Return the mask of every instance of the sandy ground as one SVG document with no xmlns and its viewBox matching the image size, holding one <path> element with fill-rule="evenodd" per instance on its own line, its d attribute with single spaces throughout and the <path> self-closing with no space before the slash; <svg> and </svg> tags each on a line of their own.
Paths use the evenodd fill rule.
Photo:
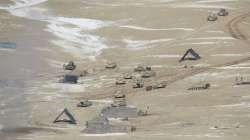
<svg viewBox="0 0 250 140">
<path fill-rule="evenodd" d="M 28 127 L 26 131 L 29 120 L 29 113 L 32 108 L 32 104 L 26 101 L 26 94 L 25 90 L 30 87 L 33 81 L 40 80 L 38 81 L 44 80 L 48 78 L 48 73 L 53 73 L 57 72 L 48 64 L 49 59 L 57 60 L 55 59 L 60 58 L 57 54 L 53 53 L 54 51 L 61 52 L 57 49 L 58 48 L 54 49 L 47 40 L 54 37 L 42 29 L 46 27 L 44 23 L 17 17 L 11 15 L 7 12 L 3 10 L 0 10 L 0 27 L 1 33 L 0 38 L 0 42 L 10 42 L 16 44 L 16 49 L 6 49 L 0 48 L 1 69 L 0 74 L 0 96 L 1 104 L 0 111 L 1 109 L 0 126 L 1 131 L 0 133 L 1 139 L 13 139 L 13 135 L 14 136 L 21 134 L 25 134 L 30 131 Z M 0 7 L 6 5 L 11 4 L 11 2 L 7 3 L 9 1 L 0 1 Z"/>
<path fill-rule="evenodd" d="M 6 6 L 14 3 L 12 2 L 14 1 L 6 0 L 1 0 L 0 5 L 2 6 Z"/>
<path fill-rule="evenodd" d="M 176 140 L 183 139 L 191 140 L 198 139 L 206 140 L 211 139 L 229 140 L 234 139 L 249 139 L 249 99 L 248 91 L 250 86 L 235 86 L 235 76 L 242 76 L 249 80 L 250 50 L 248 38 L 250 34 L 248 31 L 250 27 L 249 3 L 245 1 L 204 1 L 187 0 L 173 1 L 144 1 L 135 3 L 134 1 L 111 1 L 107 3 L 98 0 L 94 1 L 66 1 L 52 0 L 39 6 L 54 10 L 45 28 L 53 35 L 50 47 L 62 46 L 57 50 L 61 53 L 51 53 L 52 58 L 48 62 L 54 70 L 46 75 L 41 76 L 41 80 L 33 81 L 25 91 L 27 100 L 32 106 L 28 127 L 41 129 L 32 129 L 30 134 L 19 137 L 19 139 L 51 140 L 86 139 L 172 139 Z M 138 128 L 136 132 L 124 135 L 110 136 L 85 136 L 81 132 L 84 128 L 85 122 L 98 115 L 101 109 L 111 103 L 111 98 L 116 90 L 122 90 L 124 94 L 127 94 L 128 104 L 143 109 L 149 106 L 150 116 L 136 118 L 130 121 Z M 167 88 L 148 92 L 143 89 L 132 89 L 131 81 L 124 86 L 115 86 L 115 79 L 124 73 L 133 71 L 133 68 L 141 64 L 150 65 L 157 74 L 156 77 L 145 80 L 145 85 L 150 85 L 158 81 L 167 81 Z M 74 60 L 77 64 L 77 72 L 84 70 L 89 72 L 88 76 L 80 78 L 80 83 L 76 85 L 61 84 L 57 82 L 66 72 L 62 70 L 62 63 L 69 60 Z M 77 120 L 77 125 L 59 125 L 51 123 L 65 106 L 71 111 Z M 66 23 L 65 18 L 54 18 L 55 14 L 64 17 L 97 19 L 101 21 L 83 21 L 91 27 L 87 27 L 83 25 L 71 24 L 65 27 L 57 22 L 62 21 Z M 206 17 L 212 11 L 217 11 L 221 6 L 229 10 L 229 16 L 220 18 L 215 22 L 207 22 Z M 180 63 L 178 61 L 188 48 L 192 48 L 200 54 L 202 59 L 195 61 L 187 61 Z M 208 81 L 212 85 L 209 90 L 197 91 L 187 91 L 189 87 Z M 83 99 L 89 99 L 95 101 L 93 106 L 85 109 L 76 107 L 77 103 Z M 109 59 L 118 63 L 118 68 L 114 70 L 105 70 L 104 65 Z M 104 47 L 100 54 L 98 49 L 91 49 L 90 45 Z M 83 45 L 87 47 L 75 51 L 75 45 Z M 76 32 L 68 32 L 72 25 Z M 93 62 L 93 54 L 99 54 Z M 81 34 L 77 34 L 78 26 Z M 67 22 L 77 22 L 72 19 Z M 93 36 L 86 38 L 85 34 Z M 90 56 L 90 62 L 85 55 Z M 90 49 L 86 54 L 86 48 Z M 69 38 L 74 40 L 70 43 Z"/>
</svg>

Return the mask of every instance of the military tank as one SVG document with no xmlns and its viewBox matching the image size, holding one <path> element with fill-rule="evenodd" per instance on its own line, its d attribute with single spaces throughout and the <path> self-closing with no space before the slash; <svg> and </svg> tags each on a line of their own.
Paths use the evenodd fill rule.
<svg viewBox="0 0 250 140">
<path fill-rule="evenodd" d="M 121 93 L 121 91 L 119 91 L 114 95 L 114 99 L 121 98 L 126 98 L 126 95 Z"/>
<path fill-rule="evenodd" d="M 144 84 L 142 80 L 140 79 L 136 79 L 133 85 L 133 88 L 143 88 Z"/>
<path fill-rule="evenodd" d="M 116 85 L 122 85 L 126 84 L 126 81 L 122 78 L 118 78 L 116 81 Z"/>
<path fill-rule="evenodd" d="M 153 85 L 148 86 L 145 88 L 147 92 L 148 91 L 155 90 L 156 89 L 165 88 L 167 86 L 166 82 L 158 82 Z"/>
<path fill-rule="evenodd" d="M 83 101 L 82 101 L 76 105 L 78 106 L 76 107 L 87 107 L 92 106 L 92 102 L 91 102 L 87 100 Z"/>
<path fill-rule="evenodd" d="M 243 77 L 236 77 L 235 82 L 236 80 L 236 85 L 250 85 L 250 81 L 245 80 Z"/>
<path fill-rule="evenodd" d="M 218 19 L 217 15 L 214 14 L 210 14 L 207 18 L 208 21 L 214 21 L 218 20 Z"/>
<path fill-rule="evenodd" d="M 73 70 L 77 67 L 76 66 L 73 61 L 69 61 L 69 63 L 68 64 L 64 64 L 63 67 L 65 70 Z"/>
<path fill-rule="evenodd" d="M 137 113 L 138 116 L 147 116 L 148 115 L 148 111 L 146 110 L 139 110 Z"/>
<path fill-rule="evenodd" d="M 124 74 L 123 78 L 126 79 L 132 79 L 133 78 L 132 74 L 128 73 Z"/>
<path fill-rule="evenodd" d="M 156 83 L 153 87 L 153 89 L 165 88 L 167 85 L 167 84 L 163 82 L 158 82 L 160 83 Z"/>
<path fill-rule="evenodd" d="M 117 66 L 118 65 L 114 62 L 109 61 L 109 63 L 108 61 L 105 67 L 107 69 L 115 69 Z"/>
<path fill-rule="evenodd" d="M 113 107 L 127 106 L 126 105 L 126 95 L 125 94 L 117 93 L 116 93 L 113 98 L 113 104 L 110 105 Z"/>
<path fill-rule="evenodd" d="M 210 88 L 211 87 L 210 83 L 208 83 L 201 85 L 193 86 L 187 89 L 190 90 L 205 90 Z"/>
<path fill-rule="evenodd" d="M 138 67 L 134 68 L 134 72 L 138 72 L 151 71 L 151 67 L 149 66 L 136 66 Z"/>
<path fill-rule="evenodd" d="M 155 76 L 157 74 L 153 71 L 146 71 L 142 73 L 141 77 L 144 78 L 149 78 Z"/>
<path fill-rule="evenodd" d="M 222 8 L 222 10 L 221 8 L 217 15 L 220 16 L 227 16 L 229 14 L 227 10 L 226 12 L 226 9 Z"/>
</svg>

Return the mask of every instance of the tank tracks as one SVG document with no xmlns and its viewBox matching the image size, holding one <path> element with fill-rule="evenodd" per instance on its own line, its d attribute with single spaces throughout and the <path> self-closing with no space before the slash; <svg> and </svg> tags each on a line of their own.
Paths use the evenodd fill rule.
<svg viewBox="0 0 250 140">
<path fill-rule="evenodd" d="M 181 80 L 207 71 L 212 70 L 218 67 L 221 67 L 230 66 L 245 62 L 250 60 L 250 57 L 246 57 L 241 59 L 225 63 L 216 65 L 209 67 L 200 68 L 196 68 L 178 73 L 179 74 L 173 74 L 173 76 L 167 75 L 161 75 L 162 79 L 161 77 L 160 80 L 163 80 L 169 85 Z M 235 17 L 229 21 L 226 25 L 231 36 L 235 38 L 243 41 L 247 44 L 250 44 L 249 40 L 248 42 L 248 37 L 241 32 L 238 26 L 239 23 L 249 16 L 250 16 L 250 12 Z M 113 94 L 109 92 L 103 92 L 103 93 L 95 95 L 90 96 L 90 98 L 94 96 L 100 99 L 101 98 L 113 97 Z M 131 94 L 135 92 L 136 92 L 136 90 L 130 89 L 127 90 L 127 94 Z M 151 80 L 147 82 L 154 82 L 152 81 Z"/>
<path fill-rule="evenodd" d="M 228 29 L 230 34 L 231 34 L 231 36 L 237 39 L 243 40 L 247 40 L 248 39 L 240 30 L 238 24 L 250 15 L 250 13 L 247 13 L 236 17 L 229 21 L 227 25 L 226 25 Z"/>
</svg>

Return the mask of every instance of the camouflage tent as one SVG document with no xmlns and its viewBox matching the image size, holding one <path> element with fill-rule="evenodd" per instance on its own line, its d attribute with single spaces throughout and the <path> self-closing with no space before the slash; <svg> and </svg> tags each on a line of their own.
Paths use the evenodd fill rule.
<svg viewBox="0 0 250 140">
<path fill-rule="evenodd" d="M 54 121 L 54 123 L 63 122 L 72 124 L 76 124 L 76 121 L 73 116 L 68 110 L 66 107 L 56 118 Z"/>
<path fill-rule="evenodd" d="M 191 47 L 190 49 L 188 49 L 181 59 L 178 61 L 181 62 L 187 60 L 197 60 L 201 58 L 199 54 L 195 52 Z"/>
</svg>

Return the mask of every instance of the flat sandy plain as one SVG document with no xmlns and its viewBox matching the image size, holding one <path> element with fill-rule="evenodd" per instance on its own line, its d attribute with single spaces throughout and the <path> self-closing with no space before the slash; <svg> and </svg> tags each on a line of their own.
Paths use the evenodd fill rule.
<svg viewBox="0 0 250 140">
<path fill-rule="evenodd" d="M 43 35 L 52 37 L 46 42 L 42 42 L 48 46 L 39 48 L 41 56 L 51 55 L 45 60 L 51 68 L 32 80 L 25 89 L 25 98 L 30 106 L 28 125 L 26 129 L 30 128 L 29 133 L 18 137 L 18 139 L 50 140 L 115 139 L 169 140 L 207 140 L 211 139 L 228 140 L 248 140 L 250 136 L 249 132 L 250 126 L 250 105 L 249 86 L 235 86 L 235 78 L 242 75 L 246 80 L 250 80 L 250 38 L 250 3 L 246 0 L 177 0 L 161 1 L 145 0 L 137 2 L 128 0 L 116 1 L 110 1 L 50 0 L 33 6 L 30 9 L 39 11 L 39 16 L 27 14 L 17 14 L 23 21 L 18 22 L 42 22 L 30 24 L 40 26 L 35 29 Z M 116 90 L 122 90 L 127 96 L 128 104 L 144 110 L 148 105 L 150 116 L 134 118 L 130 122 L 137 127 L 136 132 L 120 135 L 87 136 L 80 132 L 85 128 L 85 122 L 98 115 L 101 109 L 111 103 L 112 97 Z M 150 85 L 158 81 L 166 81 L 168 84 L 166 88 L 147 92 L 143 89 L 132 89 L 131 82 L 121 87 L 115 86 L 115 79 L 124 73 L 132 72 L 134 67 L 141 64 L 152 66 L 153 70 L 157 73 L 156 77 L 145 80 L 145 85 Z M 62 70 L 62 64 L 70 60 L 76 61 L 78 67 L 76 72 L 86 70 L 90 73 L 86 77 L 80 78 L 80 83 L 76 85 L 67 85 L 57 83 L 61 75 L 68 73 Z M 52 123 L 55 118 L 65 106 L 69 109 L 78 121 L 77 125 L 57 125 Z M 178 61 L 188 48 L 192 48 L 203 57 L 197 61 L 186 61 L 179 63 Z M 216 12 L 221 8 L 226 8 L 229 12 L 229 16 L 221 17 L 215 22 L 209 22 L 205 19 L 210 12 Z M 195 91 L 188 91 L 187 88 L 202 83 L 211 83 L 211 88 L 207 90 Z M 88 108 L 77 108 L 75 104 L 84 99 L 93 100 L 94 105 Z M 105 70 L 104 66 L 106 62 L 111 60 L 117 62 L 118 68 L 114 70 Z M 38 34 L 32 39 L 41 40 Z M 50 16 L 45 22 L 43 16 Z"/>
</svg>

